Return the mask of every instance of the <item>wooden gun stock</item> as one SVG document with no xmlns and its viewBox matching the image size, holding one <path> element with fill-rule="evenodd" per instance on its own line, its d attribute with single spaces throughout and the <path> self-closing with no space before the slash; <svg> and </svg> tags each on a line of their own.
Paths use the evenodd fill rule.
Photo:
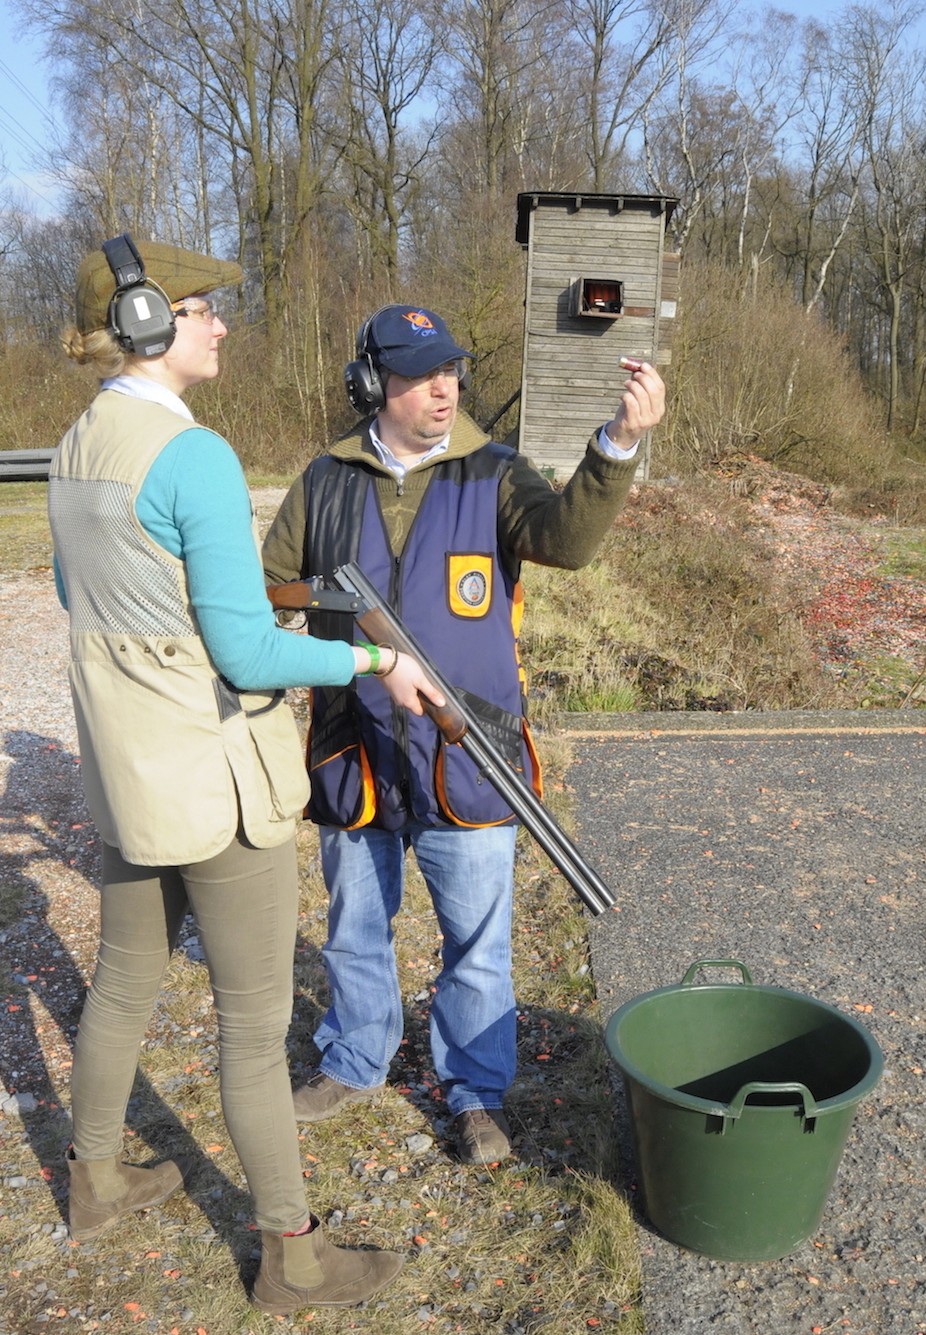
<svg viewBox="0 0 926 1335">
<path fill-rule="evenodd" d="M 389 643 L 402 652 L 416 659 L 430 678 L 441 688 L 446 703 L 442 706 L 437 706 L 419 691 L 418 695 L 423 707 L 440 731 L 447 743 L 461 743 L 468 729 L 467 720 L 452 690 L 448 690 L 446 684 L 438 680 L 434 667 L 423 655 L 397 618 L 388 616 L 380 606 L 370 606 L 364 602 L 356 615 L 357 621 L 367 639 L 376 644 Z"/>
<path fill-rule="evenodd" d="M 278 611 L 344 610 L 352 613 L 369 641 L 375 644 L 390 643 L 398 650 L 417 658 L 421 663 L 421 654 L 410 646 L 408 636 L 400 622 L 388 618 L 376 607 L 370 607 L 351 591 L 336 592 L 319 588 L 314 581 L 295 581 L 267 586 L 267 595 L 274 609 Z M 419 691 L 421 704 L 448 743 L 458 743 L 467 730 L 466 719 L 461 711 L 445 692 L 445 706 L 437 706 Z"/>
<path fill-rule="evenodd" d="M 318 578 L 309 580 L 297 580 L 267 586 L 266 593 L 275 611 L 309 611 L 313 610 L 340 611 L 355 615 L 360 606 L 359 598 L 348 594 L 327 590 L 322 587 L 321 582 Z"/>
<path fill-rule="evenodd" d="M 315 599 L 315 594 L 312 585 L 304 581 L 294 581 L 281 584 L 268 586 L 266 590 L 269 599 L 274 610 L 306 610 L 312 606 Z"/>
</svg>

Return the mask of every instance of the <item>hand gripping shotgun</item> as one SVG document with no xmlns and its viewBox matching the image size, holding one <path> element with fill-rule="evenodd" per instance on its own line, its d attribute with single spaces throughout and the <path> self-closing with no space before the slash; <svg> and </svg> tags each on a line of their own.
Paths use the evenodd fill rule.
<svg viewBox="0 0 926 1335">
<path fill-rule="evenodd" d="M 614 905 L 614 894 L 585 860 L 519 771 L 499 751 L 472 709 L 438 669 L 354 561 L 335 569 L 333 580 L 339 592 L 320 590 L 318 579 L 268 586 L 267 594 L 276 610 L 350 610 L 368 640 L 377 644 L 388 643 L 416 659 L 427 676 L 442 692 L 447 703 L 440 708 L 421 695 L 422 704 L 448 744 L 459 744 L 504 799 L 595 917 Z"/>
</svg>

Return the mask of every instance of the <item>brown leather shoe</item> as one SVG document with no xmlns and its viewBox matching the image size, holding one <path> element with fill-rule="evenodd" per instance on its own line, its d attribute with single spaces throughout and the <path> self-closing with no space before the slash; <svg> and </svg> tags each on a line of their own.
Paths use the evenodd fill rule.
<svg viewBox="0 0 926 1335">
<path fill-rule="evenodd" d="M 371 1099 L 385 1091 L 385 1084 L 363 1089 L 355 1089 L 333 1080 L 319 1071 L 304 1085 L 293 1091 L 293 1103 L 296 1117 L 298 1121 L 316 1122 L 328 1119 L 340 1111 L 346 1105 Z"/>
<path fill-rule="evenodd" d="M 309 1234 L 287 1235 L 263 1232 L 261 1265 L 251 1296 L 252 1302 L 260 1311 L 277 1315 L 287 1315 L 307 1307 L 330 1306 L 354 1306 L 371 1297 L 392 1280 L 403 1267 L 405 1259 L 400 1253 L 374 1249 L 356 1250 L 336 1247 L 329 1243 L 319 1222 L 313 1219 L 315 1226 Z"/>
<path fill-rule="evenodd" d="M 497 1163 L 511 1154 L 511 1134 L 509 1125 L 502 1110 L 479 1108 L 465 1111 L 458 1115 L 454 1122 L 459 1157 L 465 1164 L 482 1165 Z"/>
</svg>

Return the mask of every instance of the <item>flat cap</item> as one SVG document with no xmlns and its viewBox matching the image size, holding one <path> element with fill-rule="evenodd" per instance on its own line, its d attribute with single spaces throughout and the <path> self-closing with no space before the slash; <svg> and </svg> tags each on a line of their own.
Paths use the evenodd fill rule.
<svg viewBox="0 0 926 1335">
<path fill-rule="evenodd" d="M 240 284 L 243 280 L 243 272 L 238 262 L 221 260 L 161 242 L 141 241 L 136 244 L 145 266 L 145 276 L 162 288 L 172 303 L 191 295 L 206 294 L 222 287 Z M 109 306 L 116 289 L 116 281 L 104 251 L 100 248 L 84 258 L 78 271 L 75 310 L 75 321 L 80 332 L 85 334 L 107 327 Z"/>
</svg>

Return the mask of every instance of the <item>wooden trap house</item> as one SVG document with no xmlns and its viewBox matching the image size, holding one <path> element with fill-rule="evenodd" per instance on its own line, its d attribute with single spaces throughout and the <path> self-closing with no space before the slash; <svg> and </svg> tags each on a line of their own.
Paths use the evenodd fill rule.
<svg viewBox="0 0 926 1335">
<path fill-rule="evenodd" d="M 519 425 L 515 445 L 551 476 L 567 478 L 573 472 L 594 429 L 613 416 L 627 373 L 618 365 L 621 355 L 646 360 L 662 368 L 669 363 L 678 286 L 679 255 L 665 251 L 665 233 L 677 200 L 662 196 L 627 195 L 537 191 L 518 194 L 516 239 L 527 251 L 525 318 Z M 649 440 L 643 442 L 639 476 L 648 475 Z"/>
</svg>

